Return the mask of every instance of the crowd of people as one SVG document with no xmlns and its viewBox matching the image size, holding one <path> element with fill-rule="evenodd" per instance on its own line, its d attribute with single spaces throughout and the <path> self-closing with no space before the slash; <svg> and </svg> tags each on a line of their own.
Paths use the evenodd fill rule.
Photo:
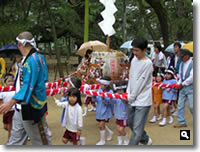
<svg viewBox="0 0 200 152">
<path fill-rule="evenodd" d="M 173 125 L 176 128 L 187 127 L 184 113 L 186 99 L 191 113 L 193 115 L 193 62 L 192 58 L 193 54 L 188 49 L 182 49 L 179 42 L 174 42 L 174 54 L 166 58 L 159 43 L 155 45 L 155 50 L 151 58 L 146 56 L 146 52 L 148 41 L 142 37 L 132 40 L 132 56 L 130 62 L 129 78 L 128 83 L 124 80 L 117 82 L 112 82 L 111 78 L 107 76 L 103 76 L 96 81 L 101 85 L 97 92 L 115 93 L 122 94 L 128 92 L 127 98 L 118 99 L 102 96 L 86 96 L 84 109 L 82 105 L 80 88 L 82 83 L 80 79 L 76 77 L 72 77 L 68 79 L 67 90 L 61 90 L 61 99 L 57 99 L 55 95 L 53 97 L 56 106 L 63 108 L 60 124 L 66 129 L 63 134 L 62 141 L 65 145 L 70 142 L 74 145 L 78 145 L 81 138 L 81 135 L 84 130 L 83 121 L 83 117 L 87 116 L 88 104 L 92 101 L 92 111 L 96 111 L 96 120 L 98 124 L 100 139 L 95 145 L 105 145 L 106 141 L 112 140 L 113 132 L 108 126 L 109 121 L 113 116 L 116 120 L 117 136 L 118 145 L 151 145 L 153 141 L 145 130 L 145 126 L 148 118 L 152 103 L 154 104 L 154 112 L 152 118 L 149 122 L 155 124 L 158 120 L 161 127 L 167 125 L 167 118 L 169 118 L 168 124 L 172 124 L 174 120 L 173 116 L 177 116 L 178 123 Z M 9 145 L 24 145 L 29 137 L 33 145 L 52 145 L 47 123 L 45 118 L 47 114 L 47 106 L 45 82 L 48 82 L 48 71 L 45 58 L 38 51 L 33 35 L 29 32 L 22 32 L 17 36 L 18 47 L 22 55 L 17 57 L 9 74 L 5 74 L 3 81 L 5 85 L 10 86 L 15 85 L 16 91 L 9 92 L 0 92 L 0 99 L 3 103 L 0 106 L 0 114 L 3 114 L 3 121 L 4 127 L 8 132 L 8 141 L 4 144 Z M 177 84 L 179 88 L 164 88 L 151 85 L 153 81 L 166 84 Z M 92 51 L 88 50 L 82 64 L 91 57 Z M 125 130 L 128 126 L 133 133 L 129 139 Z M 160 104 L 163 104 L 163 110 L 160 109 Z M 108 137 L 105 139 L 105 134 Z"/>
</svg>

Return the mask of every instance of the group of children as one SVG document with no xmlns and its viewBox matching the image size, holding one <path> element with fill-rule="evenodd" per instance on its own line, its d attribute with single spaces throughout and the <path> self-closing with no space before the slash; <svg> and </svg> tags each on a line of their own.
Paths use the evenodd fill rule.
<svg viewBox="0 0 200 152">
<path fill-rule="evenodd" d="M 80 140 L 81 133 L 83 128 L 83 115 L 81 98 L 81 94 L 79 90 L 81 86 L 81 79 L 73 77 L 68 80 L 67 91 L 62 90 L 62 96 L 59 101 L 54 95 L 53 97 L 57 106 L 63 108 L 63 112 L 61 118 L 61 122 L 62 126 L 66 129 L 62 140 L 66 145 L 69 141 L 73 143 L 73 145 L 77 145 Z M 100 140 L 95 145 L 103 145 L 108 141 L 112 139 L 113 133 L 110 128 L 106 125 L 113 116 L 113 114 L 116 120 L 117 134 L 118 145 L 128 145 L 129 141 L 124 128 L 128 126 L 127 122 L 128 116 L 127 112 L 128 104 L 127 102 L 120 99 L 112 98 L 101 96 L 92 97 L 86 96 L 95 103 L 96 107 L 96 120 L 99 124 Z M 170 111 L 170 107 L 172 103 L 176 103 L 177 97 L 177 90 L 170 88 L 162 88 L 153 86 L 152 90 L 153 94 L 154 109 L 154 113 L 153 118 L 149 121 L 152 123 L 162 119 L 162 120 L 158 125 L 162 126 L 166 125 L 167 121 L 167 117 L 169 117 L 168 123 L 173 123 L 173 118 Z M 112 82 L 110 77 L 102 77 L 96 81 L 101 85 L 97 92 L 103 92 L 114 93 L 113 90 L 119 94 L 126 92 L 127 83 L 125 81 L 121 81 L 116 83 L 111 87 Z M 174 71 L 171 67 L 165 71 L 165 75 L 161 73 L 158 73 L 154 81 L 158 83 L 171 84 L 177 84 L 174 75 Z M 12 110 L 3 116 L 4 128 L 9 132 L 8 136 L 10 136 L 10 132 L 12 127 L 12 117 L 14 113 L 14 107 Z M 8 93 L 4 92 L 0 92 L 0 100 L 3 100 L 3 102 L 7 102 L 14 96 L 15 92 L 12 91 Z M 14 82 L 14 77 L 11 73 L 4 76 L 4 83 L 8 86 L 12 86 Z M 160 110 L 160 104 L 164 102 L 164 108 L 163 119 Z M 107 138 L 105 141 L 105 136 L 107 133 Z"/>
<path fill-rule="evenodd" d="M 173 88 L 166 88 L 155 86 L 153 86 L 152 89 L 153 100 L 154 106 L 154 113 L 153 117 L 150 121 L 150 123 L 154 123 L 162 119 L 161 123 L 160 121 L 159 124 L 161 126 L 165 126 L 167 123 L 167 117 L 169 117 L 169 119 L 168 123 L 171 124 L 173 123 L 173 118 L 172 113 L 174 110 L 172 112 L 171 108 L 176 109 L 177 95 L 177 90 Z M 163 83 L 168 85 L 173 84 L 177 84 L 177 82 L 175 78 L 174 70 L 173 68 L 169 68 L 165 70 L 165 75 L 162 73 L 157 73 L 157 75 L 155 78 L 155 82 L 158 83 Z M 160 109 L 160 104 L 163 103 L 163 119 Z"/>
<path fill-rule="evenodd" d="M 82 105 L 80 92 L 79 90 L 81 86 L 81 80 L 75 77 L 73 77 L 68 80 L 67 91 L 62 90 L 62 96 L 60 100 L 57 100 L 55 96 L 53 96 L 55 102 L 57 106 L 64 108 L 63 113 L 61 117 L 61 124 L 66 130 L 63 136 L 63 143 L 67 144 L 69 141 L 73 143 L 73 145 L 77 145 L 77 144 L 80 139 L 81 131 L 83 127 L 83 117 L 81 105 Z M 92 101 L 96 102 L 96 120 L 99 124 L 100 137 L 100 141 L 95 144 L 98 145 L 104 145 L 107 139 L 107 141 L 112 139 L 113 132 L 111 130 L 106 124 L 109 120 L 114 115 L 116 119 L 116 124 L 118 132 L 118 145 L 123 145 L 121 144 L 127 145 L 129 141 L 125 131 L 125 127 L 127 126 L 127 118 L 128 120 L 127 109 L 128 103 L 119 99 L 112 98 L 100 96 L 95 96 L 97 97 L 92 97 Z M 98 92 L 106 92 L 113 93 L 111 86 L 111 81 L 110 77 L 103 77 L 97 80 L 100 85 Z M 114 89 L 117 93 L 121 94 L 125 92 L 126 88 L 126 82 L 119 82 L 114 85 Z M 107 132 L 107 138 L 105 141 L 105 135 Z M 122 142 L 122 138 L 124 138 L 124 142 Z"/>
</svg>

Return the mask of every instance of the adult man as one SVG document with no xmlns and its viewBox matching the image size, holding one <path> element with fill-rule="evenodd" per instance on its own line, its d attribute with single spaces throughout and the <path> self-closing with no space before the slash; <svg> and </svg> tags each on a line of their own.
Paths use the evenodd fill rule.
<svg viewBox="0 0 200 152">
<path fill-rule="evenodd" d="M 188 99 L 188 104 L 191 114 L 193 114 L 193 61 L 190 57 L 192 56 L 192 54 L 189 50 L 185 49 L 181 49 L 180 54 L 180 55 L 182 62 L 180 65 L 179 73 L 180 77 L 179 84 L 179 91 L 178 108 L 178 114 L 177 116 L 178 124 L 174 125 L 175 128 L 186 127 L 186 121 L 184 116 L 184 112 L 186 99 Z"/>
<path fill-rule="evenodd" d="M 179 68 L 181 61 L 181 59 L 179 55 L 181 47 L 181 44 L 179 42 L 175 42 L 173 46 L 174 46 L 174 52 L 175 54 L 171 56 L 170 57 L 170 61 L 168 67 L 168 68 L 172 67 L 176 70 L 177 74 L 179 72 Z"/>
<path fill-rule="evenodd" d="M 46 97 L 45 80 L 46 82 L 48 76 L 47 69 L 43 56 L 37 52 L 35 41 L 32 34 L 29 32 L 23 32 L 18 35 L 17 39 L 18 43 L 18 47 L 23 57 L 21 64 L 16 77 L 16 93 L 12 100 L 0 106 L 0 114 L 9 111 L 12 106 L 16 104 L 16 110 L 13 119 L 13 127 L 11 131 L 11 136 L 9 140 L 6 144 L 9 145 L 21 145 L 26 143 L 27 139 L 27 135 L 29 136 L 32 143 L 34 145 L 51 144 L 50 138 L 47 134 L 47 125 L 45 119 L 42 118 L 47 110 Z"/>
<path fill-rule="evenodd" d="M 149 111 L 152 104 L 152 78 L 153 66 L 151 60 L 147 57 L 145 56 L 145 52 L 148 43 L 146 39 L 142 38 L 138 38 L 132 41 L 133 51 L 135 57 L 132 59 L 129 74 L 129 79 L 127 91 L 128 95 L 128 101 L 129 105 L 128 112 L 128 124 L 132 131 L 132 135 L 130 140 L 129 145 L 137 145 L 140 143 L 145 145 L 149 145 L 152 144 L 152 140 L 149 137 L 144 130 Z"/>
</svg>

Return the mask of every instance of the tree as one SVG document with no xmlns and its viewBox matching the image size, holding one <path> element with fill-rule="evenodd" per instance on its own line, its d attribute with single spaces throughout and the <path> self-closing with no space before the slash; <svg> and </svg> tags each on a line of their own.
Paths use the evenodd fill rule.
<svg viewBox="0 0 200 152">
<path fill-rule="evenodd" d="M 48 1 L 49 0 L 45 0 L 45 5 L 50 21 L 52 30 L 52 34 L 55 46 L 56 54 L 57 61 L 57 65 L 60 77 L 64 77 L 64 75 L 61 62 L 60 49 L 58 47 L 57 42 L 58 44 L 57 39 L 57 35 L 55 26 L 54 22 L 55 24 L 55 21 L 51 13 L 50 8 Z"/>
<path fill-rule="evenodd" d="M 158 17 L 160 23 L 162 36 L 163 38 L 164 46 L 167 47 L 169 43 L 169 39 L 168 32 L 169 32 L 168 27 L 168 20 L 167 11 L 162 5 L 160 0 L 146 0 L 147 3 L 153 8 L 155 12 Z"/>
</svg>

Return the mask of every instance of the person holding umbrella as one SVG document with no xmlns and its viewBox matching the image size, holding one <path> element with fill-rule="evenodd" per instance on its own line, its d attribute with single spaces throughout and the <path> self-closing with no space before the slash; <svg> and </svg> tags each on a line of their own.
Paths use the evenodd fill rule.
<svg viewBox="0 0 200 152">
<path fill-rule="evenodd" d="M 178 109 L 178 113 L 177 117 L 178 123 L 175 125 L 173 126 L 176 128 L 186 127 L 187 126 L 184 114 L 185 108 L 185 103 L 187 98 L 188 100 L 188 105 L 191 113 L 193 116 L 193 61 L 191 58 L 193 55 L 189 50 L 185 49 L 181 49 L 180 51 L 180 55 L 182 62 L 180 65 L 179 73 L 180 77 L 180 79 L 178 83 L 179 85 L 178 89 L 179 89 Z"/>
</svg>

